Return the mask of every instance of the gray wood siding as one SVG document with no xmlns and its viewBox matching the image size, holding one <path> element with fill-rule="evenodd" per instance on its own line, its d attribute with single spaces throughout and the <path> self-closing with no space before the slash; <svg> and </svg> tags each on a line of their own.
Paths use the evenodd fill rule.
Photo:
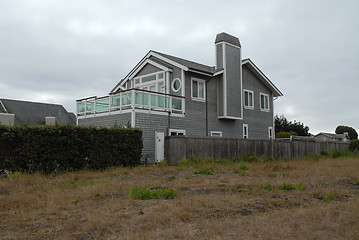
<svg viewBox="0 0 359 240">
<path fill-rule="evenodd" d="M 78 125 L 81 126 L 85 126 L 108 127 L 112 127 L 116 125 L 119 126 L 127 126 L 130 122 L 131 124 L 131 113 L 123 113 L 121 114 L 115 114 L 103 116 L 99 116 L 84 118 L 78 119 Z"/>
<path fill-rule="evenodd" d="M 248 125 L 249 138 L 261 138 L 268 139 L 268 127 L 273 126 L 273 99 L 270 90 L 252 73 L 250 69 L 243 65 L 243 89 L 252 90 L 254 93 L 254 109 L 252 110 L 248 109 L 244 109 L 244 116 L 243 123 Z M 260 93 L 264 93 L 269 95 L 269 112 L 263 111 L 260 110 Z"/>
<path fill-rule="evenodd" d="M 223 137 L 235 137 L 237 138 L 242 137 L 242 120 L 232 120 L 218 119 L 217 111 L 217 107 L 221 108 L 221 104 L 217 106 L 218 98 L 221 98 L 221 94 L 217 99 L 217 81 L 221 81 L 221 76 L 217 76 L 219 77 L 214 78 L 207 82 L 207 97 L 208 119 L 208 134 L 209 136 L 211 131 L 221 131 Z"/>
<path fill-rule="evenodd" d="M 155 161 L 155 131 L 161 132 L 165 132 L 165 136 L 167 133 L 167 129 L 169 120 L 168 116 L 157 115 L 145 113 L 141 113 L 137 112 L 135 114 L 135 127 L 138 128 L 142 129 L 143 133 L 143 147 L 142 154 L 144 161 L 146 157 L 150 159 L 148 163 L 154 163 Z"/>
<path fill-rule="evenodd" d="M 241 62 L 240 49 L 227 44 L 226 44 L 225 48 L 226 56 L 225 75 L 226 73 L 226 89 L 225 89 L 227 96 L 226 95 L 227 105 L 227 116 L 240 118 L 242 117 L 241 108 L 242 101 L 241 84 L 240 78 L 241 74 L 240 69 Z"/>
<path fill-rule="evenodd" d="M 136 75 L 135 77 L 137 77 L 153 73 L 157 72 L 162 71 L 162 70 L 150 64 L 146 64 Z"/>
</svg>

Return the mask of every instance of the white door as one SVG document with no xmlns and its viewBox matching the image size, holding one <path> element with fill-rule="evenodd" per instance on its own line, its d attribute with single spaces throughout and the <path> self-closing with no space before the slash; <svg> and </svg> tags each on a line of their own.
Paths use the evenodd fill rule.
<svg viewBox="0 0 359 240">
<path fill-rule="evenodd" d="M 157 132 L 156 130 L 155 135 L 155 161 L 157 162 L 161 162 L 164 158 L 164 132 Z"/>
</svg>

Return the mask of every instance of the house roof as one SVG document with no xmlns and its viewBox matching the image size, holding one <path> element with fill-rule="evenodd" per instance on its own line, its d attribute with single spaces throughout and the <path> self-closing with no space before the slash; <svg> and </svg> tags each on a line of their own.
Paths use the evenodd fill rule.
<svg viewBox="0 0 359 240">
<path fill-rule="evenodd" d="M 174 65 L 185 71 L 191 71 L 201 73 L 208 76 L 215 76 L 221 74 L 221 69 L 215 69 L 215 67 L 202 64 L 174 56 L 151 50 L 146 55 L 127 75 L 127 76 L 118 83 L 111 91 L 111 93 L 117 92 L 130 77 L 147 61 L 151 58 L 151 60 L 159 64 L 170 68 L 170 64 Z M 242 65 L 248 66 L 253 73 L 273 92 L 274 97 L 283 96 L 281 92 L 265 75 L 253 62 L 250 58 L 242 60 Z M 224 41 L 228 42 L 232 44 L 239 44 L 240 47 L 239 39 L 230 35 L 224 33 L 217 35 L 216 41 Z M 158 59 L 158 62 L 155 60 Z M 236 38 L 237 40 L 233 39 Z"/>
<path fill-rule="evenodd" d="M 215 70 L 215 67 L 202 64 L 192 61 L 177 57 L 162 53 L 156 51 L 152 51 L 152 52 L 169 59 L 182 65 L 187 67 L 190 71 L 191 69 L 194 70 L 201 71 L 201 72 L 213 74 Z"/>
<path fill-rule="evenodd" d="M 318 134 L 314 136 L 316 137 L 320 135 L 323 135 L 329 137 L 333 139 L 342 139 L 346 137 L 349 139 L 349 138 L 348 134 L 344 133 L 345 134 L 337 134 L 329 133 L 321 132 Z"/>
<path fill-rule="evenodd" d="M 76 118 L 74 113 L 68 113 L 65 108 L 61 105 L 55 104 L 42 103 L 25 101 L 6 99 L 0 99 L 0 112 L 3 113 L 15 114 L 15 124 L 32 124 L 30 125 L 42 124 L 46 117 L 55 117 L 56 123 L 61 124 L 69 124 L 76 125 Z"/>
</svg>

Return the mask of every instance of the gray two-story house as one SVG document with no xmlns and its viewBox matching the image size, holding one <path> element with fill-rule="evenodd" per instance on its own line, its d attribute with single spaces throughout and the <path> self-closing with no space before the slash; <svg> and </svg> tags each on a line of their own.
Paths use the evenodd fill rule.
<svg viewBox="0 0 359 240">
<path fill-rule="evenodd" d="M 225 33 L 219 33 L 215 40 L 216 66 L 209 66 L 150 50 L 144 57 L 111 91 L 108 97 L 94 97 L 77 100 L 77 111 L 78 125 L 87 126 L 129 126 L 143 129 L 143 158 L 150 162 L 160 162 L 164 157 L 164 136 L 179 135 L 194 137 L 207 137 L 252 138 L 270 139 L 274 137 L 273 110 L 273 99 L 283 95 L 280 91 L 250 59 L 242 59 L 240 42 L 238 38 Z"/>
</svg>

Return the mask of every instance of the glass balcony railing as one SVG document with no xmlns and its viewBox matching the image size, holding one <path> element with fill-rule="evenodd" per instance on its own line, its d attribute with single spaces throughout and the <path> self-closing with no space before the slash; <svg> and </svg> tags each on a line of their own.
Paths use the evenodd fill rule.
<svg viewBox="0 0 359 240">
<path fill-rule="evenodd" d="M 94 115 L 102 113 L 107 113 L 126 110 L 127 109 L 143 109 L 151 111 L 162 111 L 180 113 L 184 113 L 184 97 L 165 94 L 161 93 L 147 91 L 143 90 L 133 89 L 117 93 L 112 95 L 99 98 L 95 97 L 77 100 L 77 116 L 85 116 Z"/>
</svg>

